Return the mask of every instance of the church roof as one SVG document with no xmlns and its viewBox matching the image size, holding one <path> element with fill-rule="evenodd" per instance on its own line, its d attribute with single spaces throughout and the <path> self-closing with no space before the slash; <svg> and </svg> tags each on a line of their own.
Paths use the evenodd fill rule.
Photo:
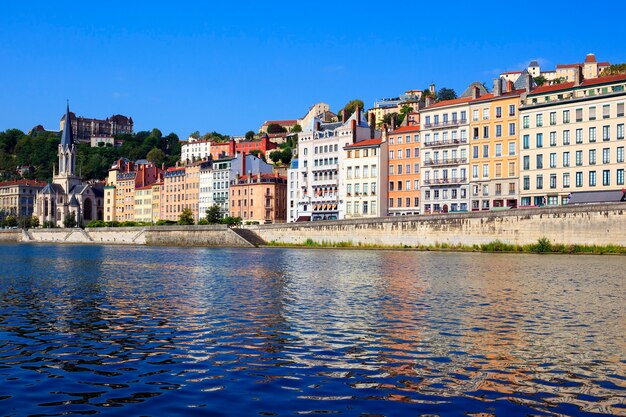
<svg viewBox="0 0 626 417">
<path fill-rule="evenodd" d="M 61 144 L 63 148 L 72 146 L 74 142 L 73 137 L 71 119 L 69 107 L 69 102 L 67 106 L 65 118 L 65 123 L 61 138 Z"/>
<path fill-rule="evenodd" d="M 75 193 L 74 195 L 73 193 L 69 202 L 69 206 L 72 207 L 78 207 L 79 205 L 78 201 L 77 201 Z"/>
<path fill-rule="evenodd" d="M 42 194 L 63 194 L 64 192 L 63 188 L 58 184 L 50 183 L 48 183 L 41 191 Z"/>
</svg>

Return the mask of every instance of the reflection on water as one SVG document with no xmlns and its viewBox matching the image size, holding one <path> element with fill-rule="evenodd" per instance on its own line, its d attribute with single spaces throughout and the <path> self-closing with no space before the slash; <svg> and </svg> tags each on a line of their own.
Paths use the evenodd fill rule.
<svg viewBox="0 0 626 417">
<path fill-rule="evenodd" d="M 0 245 L 0 394 L 0 415 L 283 415 L 340 413 L 351 416 L 393 416 L 626 415 L 626 298 L 624 257 L 511 255 L 493 254 L 276 249 L 254 250 L 184 248 L 27 245 Z"/>
</svg>

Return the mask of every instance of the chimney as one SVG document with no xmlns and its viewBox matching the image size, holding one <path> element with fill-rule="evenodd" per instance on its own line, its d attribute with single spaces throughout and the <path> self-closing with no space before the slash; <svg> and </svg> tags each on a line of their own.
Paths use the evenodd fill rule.
<svg viewBox="0 0 626 417">
<path fill-rule="evenodd" d="M 509 80 L 508 80 L 506 84 L 507 84 L 506 89 L 507 92 L 511 92 L 514 91 L 514 85 L 513 81 Z"/>
<path fill-rule="evenodd" d="M 526 81 L 525 79 L 526 88 L 526 92 L 528 93 L 532 90 L 533 78 L 531 74 L 527 73 L 528 74 L 525 74 Z"/>
<path fill-rule="evenodd" d="M 474 99 L 474 100 L 480 97 L 480 90 L 478 86 L 473 86 L 472 89 L 472 99 Z"/>
<path fill-rule="evenodd" d="M 370 136 L 372 138 L 376 137 L 375 136 L 376 122 L 376 117 L 374 113 L 370 111 L 369 116 Z"/>
<path fill-rule="evenodd" d="M 432 96 L 433 97 L 435 97 L 436 93 L 435 84 L 433 83 L 431 83 L 429 89 Z"/>
<path fill-rule="evenodd" d="M 494 79 L 493 93 L 494 97 L 498 97 L 502 95 L 503 91 L 502 90 L 502 79 L 499 77 Z"/>
<path fill-rule="evenodd" d="M 345 123 L 347 119 L 347 112 L 344 107 L 341 112 L 342 118 L 342 122 Z"/>
<path fill-rule="evenodd" d="M 426 107 L 429 107 L 435 104 L 435 100 L 433 97 L 427 96 L 425 102 Z"/>
<path fill-rule="evenodd" d="M 395 122 L 395 117 L 393 117 L 393 114 L 391 118 L 390 117 L 391 123 L 391 130 L 394 131 L 396 130 L 396 125 L 395 127 L 396 120 Z"/>
<path fill-rule="evenodd" d="M 357 124 L 359 124 L 361 119 L 361 110 L 359 106 L 356 106 L 355 111 L 356 115 L 355 119 L 356 117 Z"/>
<path fill-rule="evenodd" d="M 576 66 L 574 70 L 574 86 L 579 86 L 582 84 L 583 80 L 583 74 L 582 69 L 580 66 Z"/>
<path fill-rule="evenodd" d="M 386 142 L 387 140 L 388 132 L 388 128 L 386 123 L 383 123 L 382 128 L 381 138 L 382 142 Z"/>
<path fill-rule="evenodd" d="M 356 126 L 357 128 L 356 122 L 357 121 L 353 120 L 351 122 L 352 139 L 352 143 L 355 143 L 356 141 Z"/>
</svg>

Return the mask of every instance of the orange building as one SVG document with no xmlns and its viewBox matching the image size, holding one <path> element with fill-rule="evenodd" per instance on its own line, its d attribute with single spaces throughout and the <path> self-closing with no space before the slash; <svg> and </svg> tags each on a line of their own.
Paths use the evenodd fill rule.
<svg viewBox="0 0 626 417">
<path fill-rule="evenodd" d="M 287 182 L 287 178 L 276 174 L 255 174 L 251 175 L 238 176 L 235 180 L 231 181 L 230 190 L 231 199 L 230 212 L 230 216 L 239 217 L 244 221 L 255 221 L 261 223 L 281 223 L 286 222 Z"/>
<path fill-rule="evenodd" d="M 211 164 L 205 161 L 205 162 L 191 164 L 186 166 L 185 175 L 184 188 L 185 190 L 184 195 L 183 208 L 190 208 L 194 217 L 194 221 L 197 223 L 199 219 L 198 207 L 199 207 L 200 177 L 200 172 L 202 164 Z"/>
<path fill-rule="evenodd" d="M 161 219 L 165 220 L 178 221 L 180 213 L 182 212 L 185 195 L 185 173 L 186 169 L 183 167 L 171 167 L 164 173 L 163 184 L 161 191 Z"/>
<path fill-rule="evenodd" d="M 388 215 L 407 215 L 420 213 L 420 125 L 403 126 L 389 133 L 388 138 L 389 159 L 388 194 L 389 201 L 388 210 Z"/>
</svg>

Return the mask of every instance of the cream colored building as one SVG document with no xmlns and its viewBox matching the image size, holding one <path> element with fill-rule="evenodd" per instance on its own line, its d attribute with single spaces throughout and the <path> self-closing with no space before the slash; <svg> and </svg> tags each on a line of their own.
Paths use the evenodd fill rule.
<svg viewBox="0 0 626 417">
<path fill-rule="evenodd" d="M 157 222 L 159 220 L 164 219 L 162 209 L 161 201 L 162 201 L 163 182 L 162 180 L 152 184 L 152 216 L 153 222 Z"/>
<path fill-rule="evenodd" d="M 134 216 L 134 221 L 140 222 L 151 223 L 155 221 L 153 215 L 153 210 L 152 197 L 153 187 L 151 186 L 139 187 L 135 189 Z"/>
<path fill-rule="evenodd" d="M 387 215 L 387 200 L 388 196 L 387 189 L 388 173 L 387 166 L 388 143 L 384 138 L 363 140 L 344 147 L 344 163 L 341 168 L 341 183 L 342 193 L 345 197 L 345 218 L 376 217 L 382 217 Z"/>
<path fill-rule="evenodd" d="M 556 85 L 538 87 L 522 98 L 522 105 L 520 109 L 520 194 L 522 206 L 535 206 L 567 204 L 572 192 L 620 190 L 624 187 L 624 149 L 626 142 L 624 138 L 624 104 L 626 100 L 626 75 L 609 76 L 584 80 L 579 72 L 575 77 L 575 81 Z"/>
</svg>

